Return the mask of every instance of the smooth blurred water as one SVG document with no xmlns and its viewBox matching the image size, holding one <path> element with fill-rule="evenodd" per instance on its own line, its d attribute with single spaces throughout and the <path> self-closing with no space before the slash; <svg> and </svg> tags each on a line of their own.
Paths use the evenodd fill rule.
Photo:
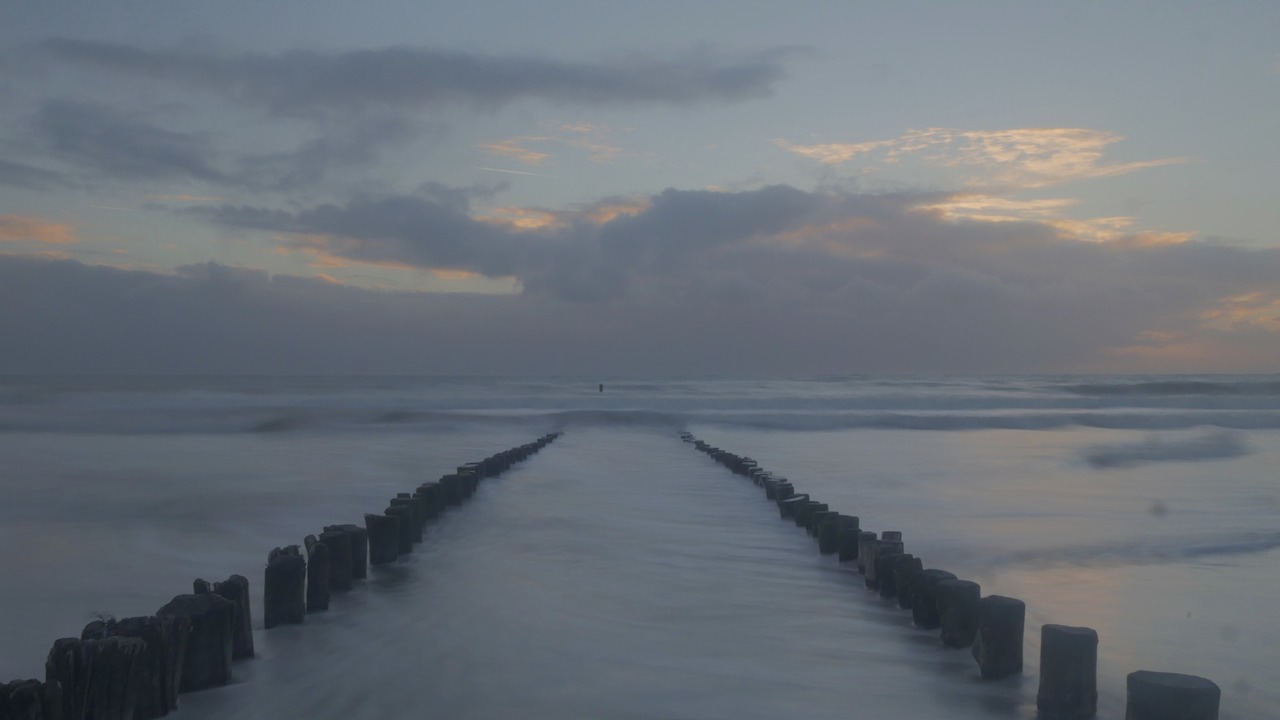
<svg viewBox="0 0 1280 720">
<path fill-rule="evenodd" d="M 424 713 L 463 718 L 542 716 L 594 718 L 1033 717 L 1040 624 L 1089 625 L 1100 632 L 1100 717 L 1123 717 L 1123 675 L 1138 668 L 1201 674 L 1223 686 L 1223 718 L 1273 717 L 1280 706 L 1280 627 L 1270 609 L 1280 604 L 1280 383 L 1274 378 L 858 378 L 805 381 L 612 382 L 603 393 L 584 380 L 277 379 L 273 378 L 0 380 L 0 611 L 0 679 L 39 675 L 53 638 L 77 634 L 92 613 L 149 614 L 200 576 L 247 575 L 257 602 L 266 552 L 336 522 L 358 522 L 393 496 L 470 461 L 562 428 L 564 436 L 434 525 L 418 550 L 297 627 L 256 632 L 259 658 L 235 665 L 235 685 L 182 697 L 181 716 L 368 718 Z M 748 456 L 874 530 L 902 530 L 909 553 L 1028 604 L 1026 670 L 1022 678 L 983 684 L 967 651 L 943 650 L 934 633 L 912 629 L 907 616 L 862 588 L 858 573 L 825 556 L 750 485 L 678 440 L 679 429 Z M 1027 414 L 1069 420 L 1049 425 L 1016 425 Z"/>
</svg>

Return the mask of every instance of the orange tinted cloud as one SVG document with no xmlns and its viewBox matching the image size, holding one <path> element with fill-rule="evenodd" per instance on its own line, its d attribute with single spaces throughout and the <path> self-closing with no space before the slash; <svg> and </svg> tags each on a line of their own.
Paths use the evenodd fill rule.
<svg viewBox="0 0 1280 720">
<path fill-rule="evenodd" d="M 815 159 L 825 164 L 839 164 L 859 159 L 871 166 L 893 164 L 913 160 L 929 165 L 962 169 L 972 173 L 965 181 L 967 185 L 980 187 L 1037 188 L 1076 180 L 1120 175 L 1143 169 L 1185 162 L 1186 158 L 1170 158 L 1124 163 L 1105 163 L 1102 157 L 1106 148 L 1125 139 L 1116 133 L 1084 128 L 1017 128 L 1002 130 L 962 130 L 943 128 L 928 128 L 921 130 L 910 130 L 896 138 L 855 143 L 795 144 L 779 139 L 772 142 L 787 151 Z"/>
<path fill-rule="evenodd" d="M 0 216 L 0 242 L 27 242 L 57 245 L 75 244 L 79 242 L 72 225 L 65 223 L 60 223 L 36 216 L 10 214 Z"/>
<path fill-rule="evenodd" d="M 146 194 L 142 196 L 145 200 L 157 202 L 180 202 L 207 203 L 222 202 L 224 198 L 217 196 L 201 196 L 185 194 Z"/>
<path fill-rule="evenodd" d="M 552 156 L 547 153 L 541 152 L 525 147 L 522 143 L 544 141 L 549 138 L 535 136 L 521 136 L 478 145 L 479 148 L 492 154 L 510 158 L 529 165 L 537 165 Z"/>
</svg>

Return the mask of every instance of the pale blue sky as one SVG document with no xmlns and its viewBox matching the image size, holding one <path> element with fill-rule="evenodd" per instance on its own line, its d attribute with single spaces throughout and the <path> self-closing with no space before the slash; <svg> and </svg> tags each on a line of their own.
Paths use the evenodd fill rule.
<svg viewBox="0 0 1280 720">
<path fill-rule="evenodd" d="M 211 261 L 247 278 L 255 271 L 322 280 L 307 301 L 320 318 L 348 303 L 398 303 L 396 336 L 438 323 L 427 310 L 444 290 L 502 294 L 501 322 L 539 323 L 583 352 L 578 369 L 592 370 L 592 348 L 620 342 L 588 321 L 637 323 L 656 346 L 681 340 L 668 312 L 786 336 L 820 354 L 821 361 L 773 358 L 740 366 L 742 372 L 1137 370 L 1274 370 L 1280 357 L 1280 204 L 1273 175 L 1280 162 L 1280 3 L 953 3 L 743 2 L 339 3 L 19 2 L 0 12 L 0 260 L 69 258 L 89 266 L 77 280 L 47 261 L 48 285 L 8 290 L 6 314 L 37 348 L 7 367 L 22 372 L 44 366 L 41 332 L 58 333 L 37 316 L 59 282 L 127 295 L 132 282 L 194 294 L 211 276 L 182 267 Z M 634 371 L 701 372 L 717 367 L 717 338 L 706 336 L 677 354 L 636 360 Z M 229 343 L 252 344 L 256 336 L 192 310 L 191 322 L 213 322 Z M 416 367 L 425 352 L 387 343 L 413 360 L 372 362 L 369 372 Z M 129 270 L 110 291 L 94 283 L 99 264 Z M 145 350 L 164 333 L 142 322 L 129 341 Z M 245 312 L 288 303 L 274 285 Z M 736 297 L 749 292 L 778 315 L 767 319 Z M 262 369 L 288 371 L 281 356 L 262 356 Z M 957 314 L 937 329 L 921 319 Z M 955 339 L 940 328 L 975 325 Z M 155 361 L 152 371 L 192 369 Z M 115 320 L 71 314 L 95 326 Z M 120 296 L 91 296 L 102 309 Z M 311 369 L 361 371 L 340 363 Z"/>
</svg>

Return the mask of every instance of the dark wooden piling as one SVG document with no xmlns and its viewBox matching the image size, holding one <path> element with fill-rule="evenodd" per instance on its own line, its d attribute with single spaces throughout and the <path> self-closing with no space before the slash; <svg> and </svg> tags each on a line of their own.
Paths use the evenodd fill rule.
<svg viewBox="0 0 1280 720">
<path fill-rule="evenodd" d="M 1096 684 L 1098 635 L 1092 628 L 1047 624 L 1041 627 L 1040 675 L 1037 696 L 1037 706 L 1040 717 L 1046 720 L 1087 720 L 1095 716 L 1097 707 L 1097 688 Z"/>
<path fill-rule="evenodd" d="M 877 551 L 876 558 L 876 580 L 878 592 L 881 598 L 890 599 L 896 597 L 897 592 L 896 573 L 898 565 L 898 560 L 904 553 L 902 543 L 897 541 L 880 541 L 884 542 L 893 542 L 896 547 L 893 552 L 883 554 Z"/>
<path fill-rule="evenodd" d="M 308 614 L 328 610 L 331 597 L 329 578 L 329 567 L 328 548 L 313 535 L 308 535 L 304 540 L 307 556 L 306 610 Z"/>
<path fill-rule="evenodd" d="M 826 555 L 835 554 L 839 551 L 842 526 L 850 517 L 834 512 L 825 516 L 818 530 L 819 553 Z"/>
<path fill-rule="evenodd" d="M 809 501 L 809 494 L 799 493 L 778 502 L 779 511 L 781 519 L 793 518 L 797 509 L 800 505 Z"/>
<path fill-rule="evenodd" d="M 82 632 L 82 641 L 97 640 L 114 637 L 139 639 L 143 644 L 137 678 L 131 679 L 137 686 L 133 699 L 133 713 L 123 715 L 137 720 L 149 720 L 167 715 L 176 705 L 190 622 L 188 618 L 169 615 L 129 617 L 121 620 L 96 621 L 88 624 Z M 56 681 L 69 689 L 77 683 L 66 672 L 69 663 L 74 662 L 56 642 L 47 664 L 47 677 L 50 682 Z M 91 688 L 83 687 L 71 691 L 83 706 Z M 85 717 L 70 709 L 63 717 Z M 122 702 L 108 700 L 107 704 L 122 709 Z M 84 652 L 77 647 L 74 654 L 80 655 Z M 93 702 L 101 703 L 101 696 Z"/>
<path fill-rule="evenodd" d="M 869 543 L 870 554 L 864 570 L 864 585 L 869 589 L 880 590 L 880 572 L 884 567 L 886 559 L 892 556 L 900 555 L 903 551 L 903 542 L 895 540 L 886 540 L 882 539 Z"/>
<path fill-rule="evenodd" d="M 912 609 L 913 603 L 913 596 L 912 591 L 915 575 L 923 569 L 922 560 L 910 554 L 905 553 L 894 558 L 894 581 L 897 604 L 900 609 Z"/>
<path fill-rule="evenodd" d="M 1166 672 L 1136 671 L 1127 676 L 1127 689 L 1126 720 L 1218 720 L 1221 689 L 1210 680 L 1198 676 Z"/>
<path fill-rule="evenodd" d="M 62 704 L 57 686 L 34 679 L 24 679 L 0 684 L 0 718 L 7 720 L 62 720 L 61 710 Z"/>
<path fill-rule="evenodd" d="M 179 691 L 184 693 L 226 684 L 230 681 L 233 646 L 232 626 L 235 608 L 231 602 L 214 593 L 179 595 L 156 611 L 157 616 L 168 615 L 187 619 L 191 625 L 185 649 Z"/>
<path fill-rule="evenodd" d="M 83 643 L 79 638 L 61 638 L 55 640 L 46 660 L 46 684 L 55 686 L 58 696 L 58 717 L 68 720 L 84 720 L 89 680 L 89 671 L 84 654 Z M 176 686 L 172 692 L 176 700 Z"/>
<path fill-rule="evenodd" d="M 807 533 L 811 536 L 817 538 L 819 535 L 821 526 L 830 516 L 838 516 L 838 512 L 828 510 L 820 510 L 810 513 L 806 520 L 805 527 Z"/>
<path fill-rule="evenodd" d="M 353 574 L 352 543 L 347 533 L 339 530 L 326 530 L 318 536 L 319 542 L 325 545 L 329 568 L 328 572 L 329 588 L 334 591 L 349 591 L 353 586 Z"/>
<path fill-rule="evenodd" d="M 278 625 L 303 623 L 305 615 L 305 592 L 307 571 L 306 562 L 301 555 L 297 545 L 291 545 L 284 548 L 275 548 L 269 554 L 264 576 L 263 619 L 265 628 L 269 629 Z"/>
<path fill-rule="evenodd" d="M 368 533 L 365 528 L 352 524 L 335 525 L 325 526 L 325 532 L 342 532 L 346 534 L 350 546 L 351 574 L 353 581 L 367 578 L 368 559 L 369 553 Z"/>
<path fill-rule="evenodd" d="M 974 642 L 978 625 L 978 604 L 981 598 L 981 589 L 978 583 L 957 579 L 939 581 L 936 586 L 936 599 L 941 639 L 944 646 L 954 648 L 967 648 Z"/>
<path fill-rule="evenodd" d="M 940 569 L 925 569 L 914 574 L 914 581 L 911 589 L 913 622 L 918 628 L 931 630 L 940 628 L 940 619 L 937 612 L 936 595 L 936 585 L 943 580 L 952 580 L 957 579 L 954 574 Z"/>
<path fill-rule="evenodd" d="M 438 517 L 445 507 L 442 489 L 439 483 L 424 483 L 418 487 L 414 494 L 418 497 L 422 499 L 428 520 L 429 521 Z"/>
<path fill-rule="evenodd" d="M 861 533 L 859 516 L 841 515 L 838 533 L 838 560 L 841 562 L 856 561 L 858 557 L 859 538 Z"/>
<path fill-rule="evenodd" d="M 410 510 L 408 527 L 411 528 L 410 535 L 411 543 L 421 543 L 426 519 L 425 512 L 421 499 L 407 494 L 402 494 L 390 500 L 390 507 L 408 507 Z"/>
<path fill-rule="evenodd" d="M 364 514 L 365 522 L 368 536 L 369 550 L 369 565 L 374 566 L 395 562 L 399 554 L 399 517 L 376 514 Z"/>
<path fill-rule="evenodd" d="M 862 530 L 859 534 L 858 539 L 858 550 L 857 563 L 859 571 L 865 574 L 867 565 L 870 561 L 872 552 L 871 545 L 879 540 L 875 532 Z"/>
<path fill-rule="evenodd" d="M 796 513 L 793 518 L 794 522 L 797 527 L 808 528 L 809 519 L 813 513 L 829 510 L 827 504 L 815 501 L 809 501 L 796 508 Z"/>
<path fill-rule="evenodd" d="M 251 658 L 255 654 L 253 641 L 249 581 L 244 576 L 232 575 L 226 580 L 212 583 L 212 592 L 233 603 L 233 659 Z"/>
<path fill-rule="evenodd" d="M 412 508 L 404 505 L 390 505 L 383 511 L 386 516 L 395 516 L 398 520 L 398 536 L 397 549 L 399 554 L 403 555 L 411 553 L 415 535 L 414 528 L 413 512 Z"/>
<path fill-rule="evenodd" d="M 1021 673 L 1023 665 L 1023 639 L 1025 616 L 1025 605 L 1021 600 L 992 594 L 979 600 L 978 619 L 978 629 L 972 648 L 972 653 L 978 665 L 983 679 L 997 679 Z"/>
</svg>

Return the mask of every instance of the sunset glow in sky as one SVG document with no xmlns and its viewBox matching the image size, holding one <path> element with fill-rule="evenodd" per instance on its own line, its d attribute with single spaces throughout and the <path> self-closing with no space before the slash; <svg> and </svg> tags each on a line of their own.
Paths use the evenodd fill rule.
<svg viewBox="0 0 1280 720">
<path fill-rule="evenodd" d="M 313 2 L 221 3 L 15 3 L 0 15 L 0 207 L 0 372 L 522 373 L 795 375 L 870 372 L 1274 372 L 1280 369 L 1280 3 L 980 3 L 716 2 L 377 3 L 318 8 Z"/>
</svg>

